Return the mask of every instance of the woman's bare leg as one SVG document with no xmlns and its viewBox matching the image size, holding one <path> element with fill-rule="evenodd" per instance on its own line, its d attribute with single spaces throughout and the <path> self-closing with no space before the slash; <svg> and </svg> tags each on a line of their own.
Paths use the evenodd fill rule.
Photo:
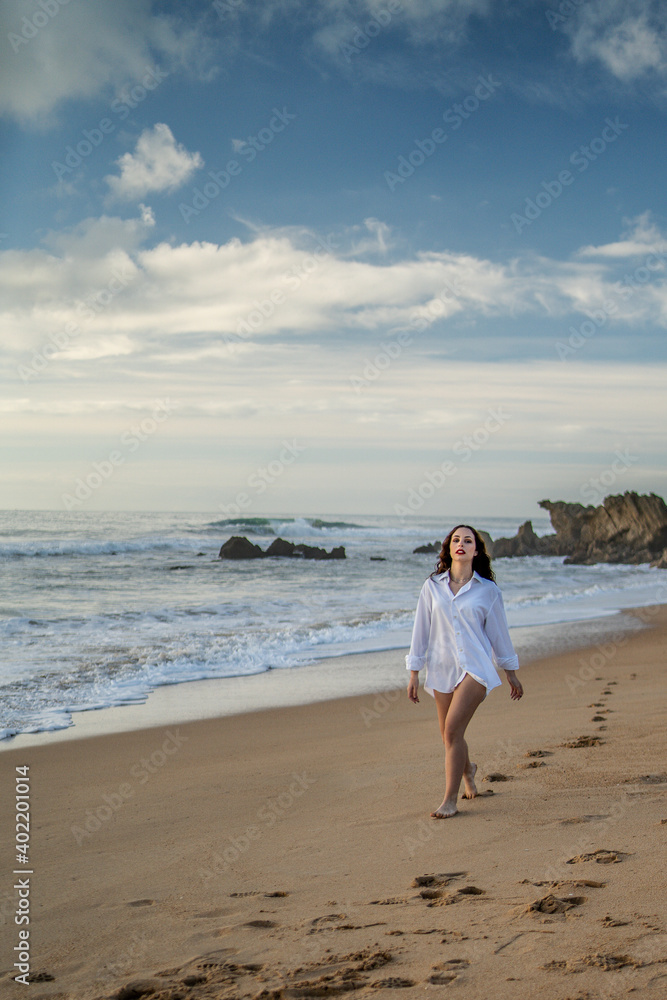
<svg viewBox="0 0 667 1000">
<path fill-rule="evenodd" d="M 467 674 L 452 693 L 443 693 L 434 691 L 442 739 L 446 749 L 446 785 L 444 799 L 440 807 L 431 814 L 434 818 L 444 818 L 455 815 L 458 811 L 456 805 L 461 779 L 465 776 L 466 792 L 465 798 L 473 798 L 477 793 L 474 778 L 477 766 L 470 762 L 467 744 L 464 738 L 465 731 L 477 708 L 485 698 L 486 688 Z"/>
<path fill-rule="evenodd" d="M 466 742 L 466 759 L 463 772 L 463 778 L 465 786 L 465 792 L 462 798 L 471 799 L 475 797 L 479 794 L 474 779 L 478 766 L 470 761 Z M 447 714 L 454 692 L 446 693 L 434 691 L 442 741 L 445 743 L 445 729 Z"/>
</svg>

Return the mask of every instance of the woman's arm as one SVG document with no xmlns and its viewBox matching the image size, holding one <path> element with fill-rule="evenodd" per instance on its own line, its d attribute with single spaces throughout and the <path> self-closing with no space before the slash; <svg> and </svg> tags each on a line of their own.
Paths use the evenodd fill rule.
<svg viewBox="0 0 667 1000">
<path fill-rule="evenodd" d="M 418 703 L 419 670 L 425 665 L 430 635 L 431 619 L 431 596 L 427 581 L 423 586 L 419 598 L 415 618 L 410 649 L 406 659 L 406 668 L 412 672 L 408 685 L 408 696 L 413 703 Z"/>
</svg>

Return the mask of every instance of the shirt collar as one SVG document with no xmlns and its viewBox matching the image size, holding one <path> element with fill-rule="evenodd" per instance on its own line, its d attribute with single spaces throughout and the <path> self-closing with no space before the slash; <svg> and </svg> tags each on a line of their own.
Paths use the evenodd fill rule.
<svg viewBox="0 0 667 1000">
<path fill-rule="evenodd" d="M 443 580 L 447 580 L 449 583 L 450 573 L 449 569 L 443 573 L 439 575 L 438 579 Z M 473 570 L 473 575 L 471 579 L 481 581 L 481 578 L 477 571 Z"/>
<path fill-rule="evenodd" d="M 470 581 L 464 585 L 458 593 L 465 592 L 468 588 L 475 581 L 481 582 L 482 579 L 477 571 L 473 570 L 473 575 Z M 437 577 L 438 580 L 447 584 L 447 589 L 452 597 L 457 596 L 452 594 L 449 586 L 450 570 L 447 570 Z"/>
</svg>

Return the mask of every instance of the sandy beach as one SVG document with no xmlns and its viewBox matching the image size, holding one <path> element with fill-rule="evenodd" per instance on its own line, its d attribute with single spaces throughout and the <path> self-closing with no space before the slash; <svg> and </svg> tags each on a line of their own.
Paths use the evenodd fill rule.
<svg viewBox="0 0 667 1000">
<path fill-rule="evenodd" d="M 652 627 L 624 638 L 530 663 L 521 674 L 527 697 L 513 705 L 506 683 L 481 706 L 468 731 L 472 757 L 479 765 L 481 797 L 461 803 L 458 817 L 436 822 L 428 814 L 441 801 L 444 752 L 438 737 L 434 702 L 425 693 L 414 707 L 401 691 L 354 697 L 8 750 L 0 755 L 2 794 L 1 983 L 4 996 L 22 996 L 14 961 L 29 948 L 30 996 L 42 1000 L 95 1000 L 103 998 L 305 997 L 402 989 L 404 997 L 448 989 L 460 997 L 610 999 L 638 990 L 650 998 L 667 995 L 667 937 L 664 924 L 664 838 L 667 827 L 664 682 L 667 608 L 659 607 L 630 612 Z M 17 767 L 28 768 L 31 815 L 29 867 L 18 864 L 13 803 Z M 383 655 L 401 671 L 403 654 L 396 651 Z M 30 923 L 16 924 L 16 910 L 29 915 Z"/>
</svg>

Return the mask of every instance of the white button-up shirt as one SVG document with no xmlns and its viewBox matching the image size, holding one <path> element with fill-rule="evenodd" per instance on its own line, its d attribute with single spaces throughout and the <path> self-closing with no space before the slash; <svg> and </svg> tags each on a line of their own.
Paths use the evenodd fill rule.
<svg viewBox="0 0 667 1000">
<path fill-rule="evenodd" d="M 406 658 L 407 670 L 418 670 L 426 666 L 425 690 L 432 695 L 434 690 L 446 693 L 452 692 L 467 672 L 489 691 L 502 683 L 494 665 L 507 670 L 518 670 L 519 663 L 510 638 L 501 592 L 495 583 L 474 572 L 471 580 L 454 595 L 449 587 L 449 571 L 427 579 L 422 588 L 417 608 L 410 651 Z"/>
</svg>

